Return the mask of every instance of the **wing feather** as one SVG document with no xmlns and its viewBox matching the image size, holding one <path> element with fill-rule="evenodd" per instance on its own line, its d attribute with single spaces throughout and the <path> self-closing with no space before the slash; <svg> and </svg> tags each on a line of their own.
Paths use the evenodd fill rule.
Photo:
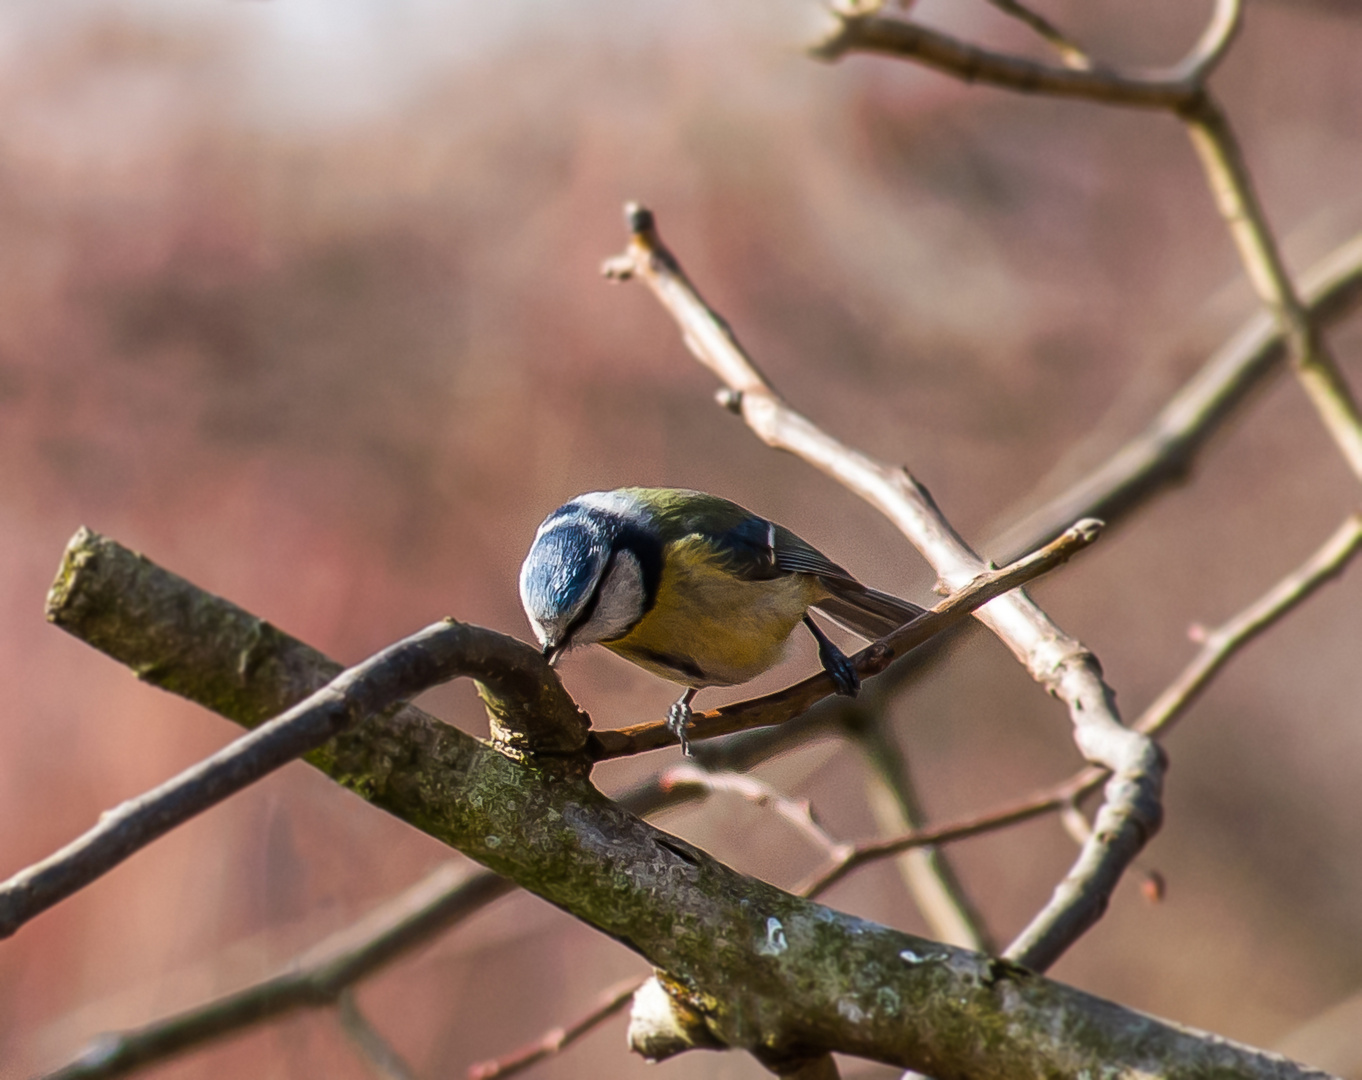
<svg viewBox="0 0 1362 1080">
<path fill-rule="evenodd" d="M 885 636 L 912 620 L 925 609 L 893 596 L 844 579 L 822 577 L 823 584 L 830 590 L 830 595 L 813 606 L 847 629 L 869 640 L 875 640 Z"/>
</svg>

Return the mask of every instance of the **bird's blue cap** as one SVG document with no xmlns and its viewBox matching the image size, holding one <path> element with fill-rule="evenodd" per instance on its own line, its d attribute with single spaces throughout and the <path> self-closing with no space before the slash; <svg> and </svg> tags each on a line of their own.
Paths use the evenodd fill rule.
<svg viewBox="0 0 1362 1080">
<path fill-rule="evenodd" d="M 604 568 L 609 552 L 609 539 L 597 523 L 584 515 L 546 521 L 521 568 L 520 591 L 525 609 L 547 653 L 564 644 L 573 624 L 582 613 Z"/>
</svg>

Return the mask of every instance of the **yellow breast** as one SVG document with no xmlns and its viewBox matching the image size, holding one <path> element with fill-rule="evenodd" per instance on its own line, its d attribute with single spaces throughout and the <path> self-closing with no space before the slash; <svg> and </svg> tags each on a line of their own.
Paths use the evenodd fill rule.
<svg viewBox="0 0 1362 1080">
<path fill-rule="evenodd" d="M 738 579 L 711 558 L 699 538 L 689 538 L 668 547 L 655 605 L 628 634 L 603 645 L 662 678 L 693 687 L 734 685 L 751 679 L 780 661 L 788 635 L 824 592 L 815 577 L 794 573 L 763 582 Z"/>
</svg>

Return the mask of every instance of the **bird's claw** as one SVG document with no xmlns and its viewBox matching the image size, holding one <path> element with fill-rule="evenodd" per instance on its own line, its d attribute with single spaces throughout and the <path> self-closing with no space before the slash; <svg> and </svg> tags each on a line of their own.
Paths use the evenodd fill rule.
<svg viewBox="0 0 1362 1080">
<path fill-rule="evenodd" d="M 666 723 L 667 729 L 676 736 L 684 757 L 693 757 L 688 738 L 688 730 L 692 717 L 692 710 L 690 704 L 684 700 L 679 700 L 670 706 Z"/>
<path fill-rule="evenodd" d="M 856 697 L 860 687 L 860 678 L 854 666 L 847 656 L 839 650 L 835 650 L 835 655 L 820 654 L 820 658 L 826 671 L 833 680 L 837 693 L 843 696 Z"/>
<path fill-rule="evenodd" d="M 803 621 L 817 641 L 819 658 L 822 666 L 832 680 L 837 693 L 844 696 L 855 697 L 860 689 L 860 677 L 853 664 L 843 651 L 834 644 L 810 617 L 806 614 Z"/>
</svg>

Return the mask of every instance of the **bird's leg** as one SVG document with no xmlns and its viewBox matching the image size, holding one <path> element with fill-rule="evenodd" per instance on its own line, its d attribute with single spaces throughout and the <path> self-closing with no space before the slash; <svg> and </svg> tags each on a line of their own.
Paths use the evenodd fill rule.
<svg viewBox="0 0 1362 1080">
<path fill-rule="evenodd" d="M 820 661 L 824 669 L 831 677 L 839 694 L 855 698 L 860 687 L 860 678 L 849 658 L 829 639 L 807 613 L 802 620 L 818 642 Z"/>
<path fill-rule="evenodd" d="M 691 702 L 699 689 L 695 687 L 690 687 L 683 694 L 669 709 L 666 727 L 677 737 L 684 756 L 688 758 L 692 756 L 688 739 L 688 730 L 692 716 Z"/>
</svg>

